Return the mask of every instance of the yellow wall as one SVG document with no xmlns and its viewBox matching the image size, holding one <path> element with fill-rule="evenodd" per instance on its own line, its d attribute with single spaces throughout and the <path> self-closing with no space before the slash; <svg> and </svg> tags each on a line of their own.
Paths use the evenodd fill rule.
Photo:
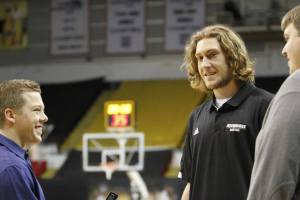
<svg viewBox="0 0 300 200">
<path fill-rule="evenodd" d="M 178 147 L 182 139 L 187 123 L 189 115 L 193 108 L 203 100 L 204 95 L 190 88 L 188 81 L 184 80 L 166 80 L 162 81 L 133 81 L 123 82 L 117 90 L 103 93 L 97 100 L 73 131 L 62 147 L 62 149 L 69 149 L 74 148 L 81 149 L 82 141 L 82 136 L 84 133 L 99 132 L 106 132 L 104 128 L 104 116 L 103 112 L 104 102 L 108 100 L 134 100 L 136 105 L 136 131 L 145 133 L 145 140 L 146 146 Z"/>
</svg>

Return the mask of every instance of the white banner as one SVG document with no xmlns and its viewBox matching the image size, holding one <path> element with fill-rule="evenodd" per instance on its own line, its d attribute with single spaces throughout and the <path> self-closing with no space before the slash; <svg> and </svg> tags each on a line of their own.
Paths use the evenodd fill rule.
<svg viewBox="0 0 300 200">
<path fill-rule="evenodd" d="M 57 55 L 80 54 L 87 53 L 89 50 L 89 35 L 88 4 L 88 0 L 52 0 L 51 9 L 51 36 L 50 51 L 52 55 Z"/>
<path fill-rule="evenodd" d="M 203 27 L 205 22 L 204 20 L 205 12 L 205 0 L 166 0 L 166 15 L 165 38 L 165 50 L 170 51 L 183 51 L 186 43 L 190 36 L 196 31 Z"/>
<path fill-rule="evenodd" d="M 145 13 L 145 0 L 107 0 L 107 40 L 106 49 L 108 53 L 139 53 L 145 51 Z"/>
</svg>

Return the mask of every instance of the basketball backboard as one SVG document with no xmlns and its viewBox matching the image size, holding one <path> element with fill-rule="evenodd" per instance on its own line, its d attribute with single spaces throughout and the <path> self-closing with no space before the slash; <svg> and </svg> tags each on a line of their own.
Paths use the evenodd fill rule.
<svg viewBox="0 0 300 200">
<path fill-rule="evenodd" d="M 88 133 L 84 134 L 83 139 L 82 154 L 83 166 L 83 170 L 87 172 L 105 172 L 107 179 L 111 179 L 111 174 L 115 171 L 141 171 L 144 167 L 144 133 L 138 132 L 131 132 L 129 133 Z"/>
</svg>

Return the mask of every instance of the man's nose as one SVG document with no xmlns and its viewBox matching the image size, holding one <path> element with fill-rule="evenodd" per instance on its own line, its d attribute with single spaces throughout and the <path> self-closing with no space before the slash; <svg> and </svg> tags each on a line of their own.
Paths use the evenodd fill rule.
<svg viewBox="0 0 300 200">
<path fill-rule="evenodd" d="M 286 59 L 287 58 L 286 45 L 283 47 L 281 54 L 282 52 L 282 57 L 283 55 Z"/>
<path fill-rule="evenodd" d="M 210 65 L 210 60 L 208 58 L 204 57 L 203 59 L 200 67 L 202 68 L 205 67 L 209 67 Z"/>
<path fill-rule="evenodd" d="M 45 122 L 44 123 L 48 121 L 48 119 L 47 115 L 43 112 L 41 121 Z"/>
</svg>

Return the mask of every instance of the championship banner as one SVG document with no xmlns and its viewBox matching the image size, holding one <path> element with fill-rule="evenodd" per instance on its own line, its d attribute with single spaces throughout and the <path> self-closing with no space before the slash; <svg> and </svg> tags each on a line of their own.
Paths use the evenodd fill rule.
<svg viewBox="0 0 300 200">
<path fill-rule="evenodd" d="M 165 37 L 165 51 L 183 51 L 186 43 L 190 36 L 196 31 L 203 27 L 205 22 L 204 20 L 205 12 L 205 0 L 166 0 L 166 14 Z"/>
<path fill-rule="evenodd" d="M 28 9 L 28 4 L 27 0 L 0 0 L 0 19 L 1 23 L 0 36 L 0 49 L 19 49 L 26 48 L 28 43 L 27 27 Z"/>
<path fill-rule="evenodd" d="M 50 53 L 53 55 L 83 54 L 89 52 L 89 37 L 88 0 L 75 0 L 77 1 L 69 0 L 51 0 L 51 28 Z"/>
<path fill-rule="evenodd" d="M 107 40 L 106 49 L 107 53 L 138 53 L 145 51 L 145 0 L 107 0 Z"/>
</svg>

